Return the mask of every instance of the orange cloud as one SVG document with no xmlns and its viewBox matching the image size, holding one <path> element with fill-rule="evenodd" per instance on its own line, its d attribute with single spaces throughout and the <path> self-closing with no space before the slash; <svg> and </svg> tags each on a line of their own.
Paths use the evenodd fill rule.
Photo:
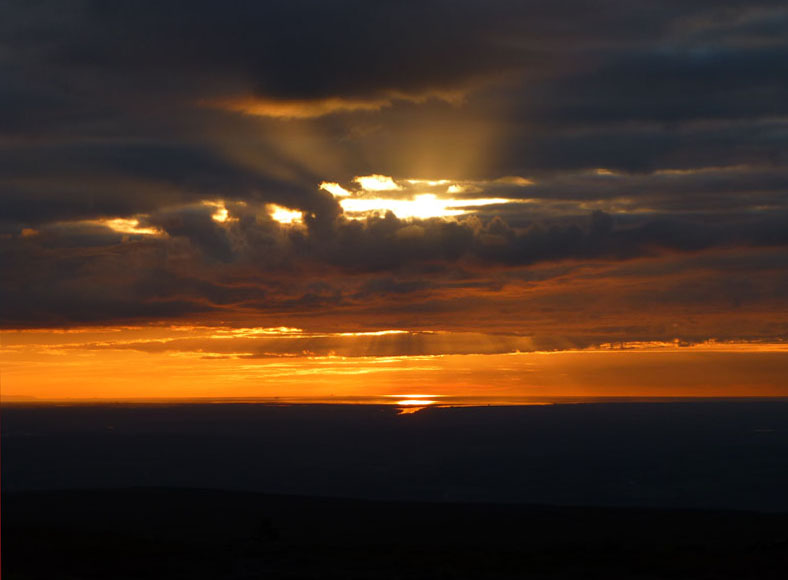
<svg viewBox="0 0 788 580">
<path fill-rule="evenodd" d="M 391 106 L 397 101 L 422 103 L 430 99 L 436 99 L 451 103 L 460 102 L 464 96 L 464 91 L 432 91 L 421 94 L 411 94 L 396 92 L 384 96 L 363 98 L 345 97 L 332 97 L 309 99 L 277 99 L 253 96 L 248 96 L 208 101 L 209 106 L 253 116 L 267 117 L 283 119 L 311 119 L 339 113 L 378 111 Z"/>
</svg>

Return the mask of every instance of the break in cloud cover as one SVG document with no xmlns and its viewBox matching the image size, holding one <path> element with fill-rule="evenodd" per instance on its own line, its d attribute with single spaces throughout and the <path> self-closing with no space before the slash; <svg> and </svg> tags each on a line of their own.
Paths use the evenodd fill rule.
<svg viewBox="0 0 788 580">
<path fill-rule="evenodd" d="M 788 16 L 784 2 L 502 2 L 360 2 L 318 1 L 113 3 L 61 0 L 5 2 L 0 30 L 0 248 L 3 267 L 1 313 L 9 359 L 6 385 L 46 354 L 60 363 L 129 350 L 149 356 L 196 355 L 207 370 L 214 359 L 255 361 L 289 357 L 402 357 L 568 351 L 614 344 L 781 344 L 788 332 Z M 103 336 L 56 344 L 29 329 L 57 329 Z"/>
</svg>

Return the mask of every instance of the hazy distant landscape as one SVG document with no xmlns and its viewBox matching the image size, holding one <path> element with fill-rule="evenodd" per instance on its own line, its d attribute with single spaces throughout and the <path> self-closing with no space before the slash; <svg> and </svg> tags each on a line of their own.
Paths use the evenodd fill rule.
<svg viewBox="0 0 788 580">
<path fill-rule="evenodd" d="M 596 403 L 509 407 L 430 408 L 401 416 L 394 405 L 163 404 L 157 405 L 5 405 L 2 410 L 3 566 L 7 578 L 467 578 L 502 577 L 565 578 L 779 578 L 788 563 L 788 403 L 783 401 L 664 402 L 660 403 Z"/>
<path fill-rule="evenodd" d="M 250 404 L 72 405 L 57 406 L 5 405 L 2 412 L 2 482 L 4 490 L 123 488 L 142 486 L 198 488 L 377 499 L 516 502 L 576 505 L 638 506 L 788 511 L 788 401 L 557 404 L 548 406 L 429 408 L 403 416 L 393 405 L 273 405 Z"/>
</svg>

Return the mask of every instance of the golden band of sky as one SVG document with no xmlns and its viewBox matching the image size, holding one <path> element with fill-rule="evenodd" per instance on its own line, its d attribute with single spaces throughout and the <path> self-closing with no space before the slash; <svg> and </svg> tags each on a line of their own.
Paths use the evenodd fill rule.
<svg viewBox="0 0 788 580">
<path fill-rule="evenodd" d="M 78 328 L 70 331 L 8 331 L 3 333 L 2 372 L 2 397 L 5 402 L 25 399 L 48 400 L 236 398 L 274 397 L 338 399 L 390 395 L 406 399 L 414 393 L 454 397 L 498 398 L 537 397 L 737 397 L 788 396 L 788 345 L 780 343 L 705 343 L 683 346 L 676 343 L 644 343 L 620 344 L 577 350 L 549 351 L 519 350 L 527 347 L 528 339 L 514 336 L 509 344 L 496 337 L 495 348 L 484 349 L 482 334 L 432 333 L 437 342 L 414 340 L 414 335 L 430 334 L 396 330 L 353 333 L 313 333 L 294 328 L 155 327 Z M 426 351 L 421 354 L 413 352 L 413 343 Z"/>
</svg>

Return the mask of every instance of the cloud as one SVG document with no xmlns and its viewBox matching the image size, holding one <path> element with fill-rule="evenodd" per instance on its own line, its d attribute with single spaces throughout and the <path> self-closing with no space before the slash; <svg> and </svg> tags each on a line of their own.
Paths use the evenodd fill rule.
<svg viewBox="0 0 788 580">
<path fill-rule="evenodd" d="M 433 98 L 451 103 L 461 101 L 462 92 L 435 91 L 415 95 L 393 92 L 378 97 L 366 98 L 352 98 L 334 97 L 307 99 L 274 99 L 259 97 L 239 97 L 208 102 L 205 105 L 255 116 L 288 119 L 310 119 L 340 113 L 363 111 L 377 111 L 393 105 L 395 101 L 406 101 L 420 103 Z"/>
<path fill-rule="evenodd" d="M 515 304 L 511 292 L 536 284 L 541 290 L 523 295 L 524 302 L 542 312 L 562 312 L 570 303 L 587 303 L 600 317 L 617 309 L 602 298 L 608 292 L 627 308 L 623 320 L 619 314 L 599 327 L 619 327 L 624 335 L 643 304 L 657 305 L 663 316 L 680 305 L 703 309 L 708 306 L 757 308 L 757 319 L 766 309 L 781 308 L 788 296 L 788 282 L 774 265 L 784 259 L 788 216 L 772 212 L 746 220 L 673 219 L 644 217 L 625 219 L 597 211 L 580 219 L 514 228 L 501 219 L 401 220 L 391 214 L 359 221 L 340 218 L 322 227 L 280 224 L 272 220 L 263 205 L 227 204 L 228 219 L 222 223 L 213 219 L 214 206 L 198 204 L 154 212 L 139 223 L 155 229 L 163 235 L 132 235 L 101 225 L 81 222 L 42 229 L 37 235 L 12 235 L 2 256 L 10 275 L 3 284 L 4 325 L 12 326 L 185 319 L 197 316 L 221 319 L 244 317 L 286 321 L 328 316 L 369 327 L 382 316 L 396 327 L 430 323 L 434 330 L 456 325 L 449 313 L 463 310 L 469 299 L 475 303 L 473 316 L 462 322 L 472 329 L 476 314 L 495 327 L 495 318 Z M 691 256 L 725 255 L 771 256 L 768 269 L 757 271 L 754 262 L 738 262 L 735 282 L 729 275 L 730 265 L 706 260 L 700 269 L 690 265 Z M 646 265 L 654 262 L 674 264 L 687 280 L 668 270 L 663 274 L 659 291 Z M 597 271 L 595 283 L 584 286 L 583 263 Z M 631 264 L 632 277 L 623 277 L 609 264 Z M 749 322 L 742 327 L 747 335 L 762 336 Z M 661 338 L 670 338 L 671 328 L 655 328 Z M 544 323 L 553 315 L 536 316 L 544 335 Z M 772 330 L 781 335 L 783 322 L 776 320 Z M 561 327 L 568 332 L 571 324 L 565 320 Z M 509 315 L 512 325 L 522 317 Z"/>
<path fill-rule="evenodd" d="M 788 247 L 787 44 L 780 26 L 788 16 L 783 2 L 560 3 L 488 1 L 375 2 L 310 0 L 239 3 L 142 1 L 128 4 L 68 1 L 10 2 L 0 29 L 0 238 L 3 325 L 61 326 L 129 321 L 260 318 L 287 327 L 291 319 L 325 325 L 416 328 L 487 324 L 548 334 L 550 326 L 564 328 L 569 345 L 623 337 L 782 336 L 786 321 L 766 314 L 785 311 L 788 288 L 777 266 Z M 453 198 L 440 213 L 384 213 L 420 196 L 425 202 Z M 397 201 L 354 216 L 347 201 L 377 197 Z M 270 218 L 273 205 L 304 216 L 287 225 Z M 228 219 L 214 219 L 222 207 Z"/>
</svg>

